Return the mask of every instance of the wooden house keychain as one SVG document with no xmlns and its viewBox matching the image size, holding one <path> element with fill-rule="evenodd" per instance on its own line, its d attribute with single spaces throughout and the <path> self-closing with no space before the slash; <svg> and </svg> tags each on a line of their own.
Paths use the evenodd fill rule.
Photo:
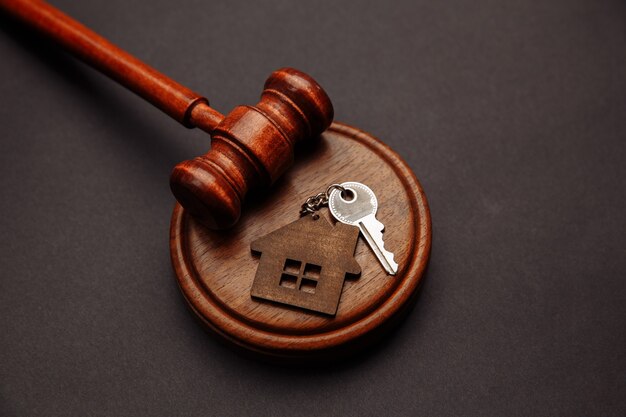
<svg viewBox="0 0 626 417">
<path fill-rule="evenodd" d="M 385 226 L 375 217 L 378 206 L 376 196 L 370 188 L 358 182 L 347 182 L 329 186 L 325 192 L 309 197 L 302 206 L 300 219 L 252 242 L 251 247 L 253 252 L 262 253 L 251 291 L 252 296 L 335 316 L 346 275 L 360 275 L 361 269 L 353 257 L 358 237 L 360 232 L 388 274 L 395 275 L 398 269 L 393 254 L 385 249 L 382 234 Z M 328 204 L 332 216 L 340 223 L 332 225 L 316 212 Z"/>
<path fill-rule="evenodd" d="M 191 311 L 209 331 L 235 348 L 279 361 L 305 361 L 333 359 L 349 355 L 379 339 L 407 313 L 414 301 L 428 262 L 431 244 L 431 221 L 426 196 L 412 170 L 393 150 L 372 135 L 345 124 L 333 121 L 334 111 L 329 96 L 311 76 L 292 68 L 280 68 L 268 77 L 258 104 L 237 106 L 225 116 L 210 106 L 207 99 L 154 69 L 47 3 L 39 0 L 0 0 L 0 10 L 29 26 L 165 112 L 187 128 L 199 128 L 211 135 L 211 149 L 205 154 L 174 166 L 169 185 L 177 200 L 170 222 L 170 255 L 177 282 Z M 293 195 L 309 195 L 340 178 L 354 178 L 356 173 L 360 183 L 351 182 L 331 187 L 317 203 L 314 197 L 304 209 L 311 215 L 327 197 L 330 212 L 340 221 L 333 226 L 323 217 L 306 216 L 285 227 L 284 214 L 298 212 L 299 206 Z M 385 245 L 393 249 L 393 256 L 384 249 L 379 217 L 386 224 Z M 298 157 L 293 150 L 302 142 L 311 144 Z M 294 235 L 314 248 L 295 246 Z M 246 196 L 254 189 L 265 190 L 247 201 Z M 251 248 L 262 252 L 260 261 L 249 253 Z M 361 244 L 360 233 L 369 245 Z M 378 207 L 377 198 L 385 203 Z"/>
</svg>

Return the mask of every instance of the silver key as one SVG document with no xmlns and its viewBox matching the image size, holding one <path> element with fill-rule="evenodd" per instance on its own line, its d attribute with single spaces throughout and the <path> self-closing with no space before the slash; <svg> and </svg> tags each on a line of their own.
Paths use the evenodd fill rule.
<svg viewBox="0 0 626 417">
<path fill-rule="evenodd" d="M 376 197 L 371 189 L 363 184 L 356 182 L 346 182 L 341 184 L 342 187 L 352 192 L 352 199 L 344 199 L 341 191 L 335 188 L 331 192 L 329 196 L 328 204 L 331 214 L 339 221 L 349 225 L 358 226 L 365 239 L 388 274 L 395 275 L 398 269 L 398 265 L 394 260 L 394 254 L 384 249 L 383 235 L 384 225 L 379 221 L 375 217 L 378 205 Z"/>
</svg>

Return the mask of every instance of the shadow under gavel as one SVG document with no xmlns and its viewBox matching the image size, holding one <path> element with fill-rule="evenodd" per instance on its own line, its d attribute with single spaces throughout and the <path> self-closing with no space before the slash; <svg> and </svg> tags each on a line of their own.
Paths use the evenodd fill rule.
<svg viewBox="0 0 626 417">
<path fill-rule="evenodd" d="M 198 127 L 212 136 L 211 150 L 203 155 L 175 165 L 170 178 L 170 187 L 178 202 L 191 214 L 211 229 L 222 229 L 232 227 L 239 220 L 243 200 L 250 189 L 261 187 L 268 187 L 278 179 L 292 163 L 296 143 L 317 137 L 332 123 L 333 107 L 325 91 L 309 76 L 295 69 L 285 68 L 275 71 L 266 81 L 260 101 L 254 106 L 238 106 L 225 116 L 210 107 L 207 99 L 160 73 L 45 2 L 36 0 L 0 0 L 0 9 L 52 39 L 76 56 L 145 99 L 187 127 Z"/>
</svg>

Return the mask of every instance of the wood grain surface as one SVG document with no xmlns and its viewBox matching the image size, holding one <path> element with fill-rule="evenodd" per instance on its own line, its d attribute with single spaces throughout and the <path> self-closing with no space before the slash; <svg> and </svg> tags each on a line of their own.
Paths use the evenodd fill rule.
<svg viewBox="0 0 626 417">
<path fill-rule="evenodd" d="M 296 165 L 268 192 L 257 196 L 249 202 L 239 223 L 228 231 L 212 231 L 199 224 L 178 205 L 174 209 L 171 225 L 171 257 L 180 287 L 191 308 L 207 327 L 222 338 L 246 350 L 277 358 L 296 360 L 337 358 L 364 347 L 389 328 L 411 303 L 419 287 L 429 256 L 431 244 L 431 220 L 425 195 L 413 173 L 397 154 L 372 136 L 346 125 L 334 123 L 321 137 L 316 146 L 299 155 Z M 368 185 L 375 193 L 379 202 L 377 217 L 386 227 L 384 238 L 386 248 L 394 253 L 400 269 L 395 277 L 387 275 L 364 240 L 360 237 L 354 256 L 363 271 L 359 278 L 346 280 L 336 316 L 332 317 L 266 301 L 251 298 L 250 291 L 259 261 L 251 252 L 250 242 L 298 219 L 300 206 L 306 198 L 326 189 L 329 184 L 355 180 Z M 330 220 L 327 208 L 319 212 Z"/>
<path fill-rule="evenodd" d="M 346 275 L 359 276 L 361 272 L 360 266 L 353 258 L 360 232 L 358 228 L 340 223 L 333 226 L 327 219 L 316 214 L 308 214 L 287 225 L 259 238 L 251 243 L 252 252 L 260 255 L 260 261 L 251 290 L 251 296 L 334 316 L 340 299 Z"/>
</svg>

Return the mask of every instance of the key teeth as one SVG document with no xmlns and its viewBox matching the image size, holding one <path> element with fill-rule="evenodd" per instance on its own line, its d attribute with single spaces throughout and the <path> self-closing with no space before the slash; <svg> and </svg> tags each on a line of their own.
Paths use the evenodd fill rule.
<svg viewBox="0 0 626 417">
<path fill-rule="evenodd" d="M 380 250 L 383 255 L 385 262 L 389 265 L 383 265 L 388 275 L 396 275 L 399 267 L 395 260 L 395 255 L 391 252 L 386 249 L 384 245 L 384 224 L 376 219 L 375 219 L 382 228 L 380 232 L 380 239 L 381 245 Z M 375 238 L 372 236 L 373 240 Z"/>
<path fill-rule="evenodd" d="M 389 271 L 387 271 L 389 275 L 393 275 L 395 276 L 398 270 L 398 265 L 395 261 L 395 255 L 392 253 L 388 251 L 386 252 L 389 253 L 389 266 L 391 270 Z"/>
<path fill-rule="evenodd" d="M 378 228 L 381 234 L 383 234 L 385 230 L 385 227 L 384 223 L 380 222 L 375 216 L 374 219 L 376 222 Z"/>
<path fill-rule="evenodd" d="M 390 275 L 396 275 L 398 269 L 398 265 L 395 261 L 395 255 L 391 252 L 386 249 L 384 245 L 384 241 L 382 238 L 382 232 L 380 242 L 382 243 L 379 249 L 383 259 L 379 259 L 379 261 L 382 265 L 386 272 Z M 383 261 L 384 258 L 384 263 Z"/>
<path fill-rule="evenodd" d="M 398 269 L 398 265 L 394 259 L 394 254 L 385 248 L 384 237 L 383 233 L 379 226 L 384 226 L 384 224 L 376 219 L 375 216 L 369 216 L 359 221 L 359 228 L 368 244 L 378 259 L 379 262 L 388 275 L 395 275 Z"/>
</svg>

